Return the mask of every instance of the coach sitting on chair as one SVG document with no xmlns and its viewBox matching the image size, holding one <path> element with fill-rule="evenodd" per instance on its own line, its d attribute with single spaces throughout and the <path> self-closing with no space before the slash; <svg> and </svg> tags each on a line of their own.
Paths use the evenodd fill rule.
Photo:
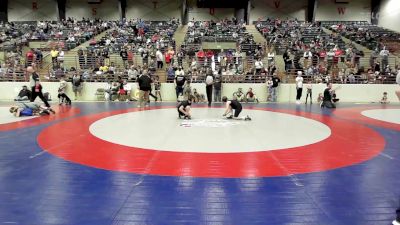
<svg viewBox="0 0 400 225">
<path fill-rule="evenodd" d="M 24 85 L 18 95 L 14 100 L 17 101 L 22 101 L 29 100 L 31 97 L 31 91 L 26 87 L 28 86 Z"/>
</svg>

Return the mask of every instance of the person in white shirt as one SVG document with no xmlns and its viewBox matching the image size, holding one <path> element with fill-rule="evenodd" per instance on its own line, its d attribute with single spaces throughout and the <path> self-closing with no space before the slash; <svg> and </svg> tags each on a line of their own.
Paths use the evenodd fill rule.
<svg viewBox="0 0 400 225">
<path fill-rule="evenodd" d="M 110 39 L 106 39 L 105 44 L 107 46 L 109 46 L 111 44 L 111 40 Z"/>
<path fill-rule="evenodd" d="M 75 42 L 75 37 L 72 35 L 71 34 L 68 38 L 68 42 Z"/>
<path fill-rule="evenodd" d="M 300 104 L 301 103 L 300 100 L 302 96 L 303 86 L 303 82 L 302 71 L 298 71 L 297 74 L 298 74 L 295 80 L 296 84 L 297 95 L 296 96 L 296 104 Z"/>
<path fill-rule="evenodd" d="M 306 51 L 305 51 L 303 55 L 304 59 L 304 67 L 307 68 L 311 59 L 312 59 L 312 53 L 308 50 Z"/>
<path fill-rule="evenodd" d="M 268 52 L 267 57 L 268 61 L 268 65 L 271 65 L 274 61 L 275 57 L 275 53 L 271 51 L 272 52 Z"/>
<path fill-rule="evenodd" d="M 383 69 L 386 68 L 386 67 L 388 64 L 389 51 L 385 48 L 387 47 L 383 47 L 383 48 L 380 53 L 381 59 L 381 65 Z"/>
<path fill-rule="evenodd" d="M 64 57 L 65 53 L 64 52 L 60 47 L 59 52 L 57 59 L 58 62 L 60 67 L 64 67 Z"/>
<path fill-rule="evenodd" d="M 124 80 L 123 83 L 123 89 L 125 92 L 126 97 L 127 95 L 126 101 L 127 103 L 130 99 L 131 95 L 132 87 L 127 81 L 128 80 Z"/>
<path fill-rule="evenodd" d="M 183 76 L 185 75 L 183 68 L 182 70 L 182 67 L 179 67 L 178 70 L 175 71 L 175 76 L 180 76 L 178 75 Z"/>
<path fill-rule="evenodd" d="M 261 58 L 259 58 L 255 63 L 256 74 L 260 75 L 258 74 L 260 74 L 263 67 L 263 61 L 262 63 Z"/>
<path fill-rule="evenodd" d="M 158 49 L 156 52 L 157 68 L 157 69 L 159 68 L 163 68 L 163 62 L 164 60 L 162 52 Z"/>
</svg>

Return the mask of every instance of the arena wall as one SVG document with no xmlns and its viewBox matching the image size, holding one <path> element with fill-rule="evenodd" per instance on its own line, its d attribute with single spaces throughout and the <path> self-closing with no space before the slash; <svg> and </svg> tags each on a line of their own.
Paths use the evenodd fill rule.
<svg viewBox="0 0 400 225">
<path fill-rule="evenodd" d="M 181 1 L 177 0 L 158 0 L 156 4 L 152 1 L 142 0 L 127 0 L 126 15 L 127 19 L 133 19 L 140 18 L 144 20 L 163 21 L 167 20 L 174 17 L 179 19 L 181 16 Z"/>
<path fill-rule="evenodd" d="M 337 90 L 337 94 L 341 101 L 342 102 L 358 102 L 362 103 L 371 102 L 378 102 L 382 96 L 383 91 L 388 92 L 388 99 L 392 102 L 398 102 L 398 100 L 394 93 L 395 91 L 400 89 L 400 85 L 360 84 L 353 85 L 349 84 L 342 84 L 340 89 Z M 251 86 L 261 102 L 266 100 L 267 88 L 265 84 L 223 84 L 223 89 L 222 94 L 231 97 L 233 93 L 240 87 L 245 92 Z M 18 93 L 22 86 L 23 85 L 30 85 L 28 83 L 2 82 L 0 84 L 0 100 L 5 101 L 12 101 Z M 295 102 L 296 90 L 294 84 L 281 84 L 278 90 L 278 102 Z M 97 89 L 105 87 L 106 83 L 84 83 L 81 100 L 88 101 L 96 101 L 97 99 L 95 95 Z M 164 101 L 174 101 L 176 100 L 174 84 L 170 83 L 163 83 L 161 88 L 162 96 Z M 57 102 L 57 91 L 60 83 L 52 82 L 45 82 L 41 84 L 44 86 L 44 92 L 48 92 L 52 95 L 53 102 Z M 325 84 L 313 85 L 313 100 L 315 103 L 318 93 L 322 93 L 326 86 Z M 205 94 L 205 84 L 198 84 L 194 83 L 191 87 L 197 89 L 199 93 Z M 69 82 L 67 90 L 67 94 L 73 97 L 72 89 Z M 303 101 L 305 98 L 306 90 L 303 90 Z M 136 84 L 132 84 L 133 89 L 136 89 Z M 338 85 L 335 84 L 334 87 Z"/>
<path fill-rule="evenodd" d="M 120 5 L 118 0 L 105 0 L 100 4 L 88 4 L 87 1 L 79 0 L 67 0 L 66 7 L 66 17 L 72 17 L 77 19 L 88 18 L 92 19 L 99 18 L 105 20 L 120 20 Z"/>
<path fill-rule="evenodd" d="M 21 0 L 13 0 L 8 2 L 8 21 L 40 21 L 47 20 L 54 21 L 58 20 L 58 14 L 57 1 L 53 0 L 37 0 L 33 1 Z"/>
<path fill-rule="evenodd" d="M 251 0 L 250 17 L 250 22 L 256 21 L 259 19 L 264 20 L 268 17 L 273 18 L 277 18 L 286 19 L 288 18 L 292 19 L 296 18 L 302 21 L 305 21 L 305 18 L 307 6 L 307 0 L 298 0 L 294 1 L 290 0 Z"/>
<path fill-rule="evenodd" d="M 188 16 L 189 20 L 193 20 L 192 19 L 200 21 L 213 20 L 218 20 L 227 18 L 230 19 L 235 16 L 234 15 L 234 9 L 232 8 L 217 8 L 213 9 L 205 8 L 201 8 L 191 7 L 188 12 Z"/>
<path fill-rule="evenodd" d="M 371 22 L 371 0 L 348 0 L 348 4 L 341 4 L 335 3 L 335 0 L 319 0 L 318 3 L 315 18 L 315 20 L 320 21 L 366 21 Z"/>
<path fill-rule="evenodd" d="M 400 27 L 399 23 L 400 19 L 400 1 L 398 0 L 382 0 L 382 3 L 381 3 L 379 15 L 377 15 L 379 20 L 379 26 L 381 26 L 395 31 L 400 32 Z"/>
</svg>

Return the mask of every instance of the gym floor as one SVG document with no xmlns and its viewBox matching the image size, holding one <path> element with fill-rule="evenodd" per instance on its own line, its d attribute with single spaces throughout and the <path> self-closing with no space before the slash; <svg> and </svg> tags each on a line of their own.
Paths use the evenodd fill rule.
<svg viewBox="0 0 400 225">
<path fill-rule="evenodd" d="M 8 109 L 12 103 L 0 103 L 0 224 L 45 225 L 221 225 L 389 225 L 395 217 L 395 211 L 400 205 L 400 104 L 391 104 L 384 106 L 376 104 L 340 104 L 336 110 L 321 108 L 317 105 L 273 104 L 245 104 L 241 116 L 250 115 L 251 121 L 229 120 L 222 118 L 223 106 L 217 103 L 210 108 L 203 104 L 192 105 L 193 120 L 179 120 L 175 103 L 153 103 L 145 110 L 138 108 L 135 103 L 118 102 L 73 103 L 72 107 L 55 105 L 56 115 L 33 118 L 13 118 Z"/>
</svg>

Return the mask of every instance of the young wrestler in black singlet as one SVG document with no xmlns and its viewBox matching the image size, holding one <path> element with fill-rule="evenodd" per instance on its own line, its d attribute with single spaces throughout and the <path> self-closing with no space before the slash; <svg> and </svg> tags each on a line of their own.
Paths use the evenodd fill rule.
<svg viewBox="0 0 400 225">
<path fill-rule="evenodd" d="M 179 118 L 181 119 L 183 115 L 184 119 L 191 119 L 191 107 L 192 99 L 190 98 L 187 100 L 179 102 L 177 106 L 178 114 Z"/>
<path fill-rule="evenodd" d="M 239 101 L 235 100 L 228 100 L 226 96 L 225 95 L 222 99 L 222 102 L 226 103 L 226 109 L 224 114 L 223 115 L 223 116 L 227 116 L 228 119 L 246 120 L 250 120 L 252 119 L 248 116 L 247 116 L 244 118 L 240 118 L 239 115 L 241 113 L 242 109 L 242 105 Z M 233 109 L 235 111 L 233 116 L 232 117 L 232 113 Z M 226 115 L 231 114 L 228 116 Z"/>
</svg>

